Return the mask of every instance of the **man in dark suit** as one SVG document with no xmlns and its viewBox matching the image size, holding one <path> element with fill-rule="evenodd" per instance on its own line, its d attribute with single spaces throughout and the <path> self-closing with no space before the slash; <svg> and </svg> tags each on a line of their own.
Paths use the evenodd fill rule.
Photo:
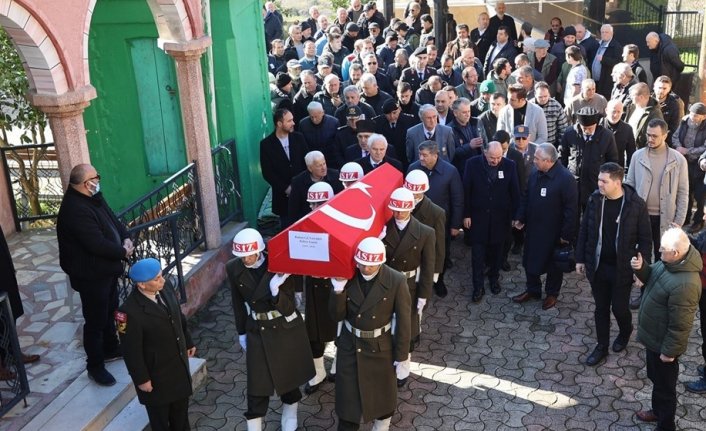
<svg viewBox="0 0 706 431">
<path fill-rule="evenodd" d="M 386 139 L 383 135 L 374 133 L 375 134 L 370 135 L 367 141 L 369 156 L 355 160 L 363 169 L 364 173 L 367 174 L 381 165 L 385 163 L 389 163 L 394 167 L 401 172 L 403 172 L 403 170 L 401 162 L 387 155 L 388 143 Z"/>
<path fill-rule="evenodd" d="M 156 431 L 189 430 L 188 408 L 192 387 L 188 358 L 195 356 L 196 348 L 187 327 L 186 318 L 182 313 L 176 296 L 171 285 L 166 286 L 159 261 L 153 258 L 147 258 L 136 262 L 130 269 L 129 276 L 136 286 L 115 316 L 118 330 L 124 351 L 125 364 L 135 386 L 139 402 L 145 406 L 152 429 Z"/>
<path fill-rule="evenodd" d="M 291 191 L 291 181 L 294 176 L 306 169 L 304 157 L 307 152 L 307 146 L 303 135 L 294 131 L 294 122 L 292 113 L 287 110 L 277 110 L 274 115 L 275 130 L 260 142 L 260 164 L 264 179 L 272 188 L 272 212 L 280 217 L 280 221 L 283 228 L 289 225 L 288 205 L 287 200 Z"/>
<path fill-rule="evenodd" d="M 527 192 L 523 197 L 519 212 L 518 219 L 514 224 L 517 229 L 521 229 L 526 225 L 526 239 L 523 260 L 527 280 L 525 292 L 513 297 L 513 302 L 522 303 L 535 299 L 541 299 L 542 291 L 541 274 L 547 273 L 545 288 L 547 295 L 541 307 L 545 310 L 555 307 L 563 279 L 563 271 L 555 265 L 554 258 L 555 248 L 560 245 L 564 246 L 573 243 L 577 228 L 578 202 L 577 184 L 573 175 L 559 162 L 556 148 L 551 143 L 542 143 L 537 148 L 534 155 L 535 170 L 530 174 Z"/>
<path fill-rule="evenodd" d="M 356 124 L 355 137 L 356 135 L 357 142 L 346 147 L 343 154 L 343 159 L 344 163 L 356 161 L 362 157 L 364 158 L 369 156 L 368 139 L 374 132 L 375 123 L 371 120 L 359 120 Z"/>
<path fill-rule="evenodd" d="M 508 33 L 511 42 L 517 41 L 518 37 L 515 22 L 512 16 L 505 14 L 506 10 L 506 6 L 504 1 L 498 1 L 495 6 L 496 15 L 490 18 L 489 23 L 488 32 L 490 37 L 494 39 L 501 27 L 505 27 L 508 29 Z"/>
<path fill-rule="evenodd" d="M 388 100 L 383 105 L 383 114 L 374 118 L 375 124 L 375 133 L 383 135 L 392 147 L 390 150 L 390 156 L 398 160 L 402 163 L 403 169 L 405 172 L 410 162 L 407 156 L 405 146 L 405 142 L 407 130 L 416 124 L 415 118 L 408 114 L 402 113 L 401 108 L 396 100 Z"/>
<path fill-rule="evenodd" d="M 407 131 L 405 144 L 407 159 L 411 161 L 416 159 L 418 147 L 420 143 L 430 140 L 437 143 L 439 150 L 439 156 L 444 160 L 449 162 L 453 160 L 455 153 L 455 140 L 453 131 L 450 127 L 438 124 L 438 114 L 434 105 L 424 105 L 420 107 L 419 116 L 423 123 L 414 126 Z"/>
<path fill-rule="evenodd" d="M 71 169 L 68 187 L 62 201 L 57 220 L 57 237 L 59 248 L 60 266 L 69 277 L 72 288 L 80 293 L 84 319 L 83 342 L 87 357 L 87 375 L 98 384 L 104 386 L 112 386 L 117 382 L 104 366 L 105 361 L 118 358 L 122 355 L 112 313 L 118 308 L 118 297 L 117 286 L 118 278 L 123 272 L 123 260 L 130 257 L 134 249 L 127 230 L 117 219 L 100 192 L 100 176 L 92 165 L 80 164 Z"/>
<path fill-rule="evenodd" d="M 498 29 L 496 39 L 489 49 L 484 62 L 484 72 L 487 77 L 493 69 L 493 64 L 496 59 L 501 58 L 506 58 L 514 69 L 514 60 L 518 52 L 509 36 L 509 31 L 508 27 L 502 26 Z"/>
<path fill-rule="evenodd" d="M 585 54 L 584 58 L 587 66 L 590 68 L 593 62 L 597 52 L 600 45 L 599 43 L 589 30 L 586 29 L 584 25 L 579 23 L 574 26 L 576 31 L 576 43 L 585 49 Z"/>
<path fill-rule="evenodd" d="M 403 71 L 400 81 L 409 83 L 414 94 L 420 87 L 429 77 L 437 74 L 435 69 L 427 66 L 428 57 L 426 47 L 424 46 L 419 46 L 414 52 L 412 57 L 410 57 L 410 66 Z"/>
<path fill-rule="evenodd" d="M 520 198 L 518 180 L 514 161 L 504 158 L 501 144 L 496 141 L 491 141 L 482 155 L 472 157 L 466 162 L 463 179 L 464 185 L 464 226 L 469 234 L 472 247 L 473 288 L 472 301 L 478 303 L 485 294 L 484 277 L 487 262 L 489 266 L 488 271 L 491 292 L 497 295 L 500 291 L 499 272 L 503 256 L 503 245 L 511 222 L 516 219 Z"/>
<path fill-rule="evenodd" d="M 597 92 L 602 95 L 607 99 L 611 99 L 611 93 L 613 84 L 612 75 L 613 66 L 621 62 L 622 52 L 622 45 L 613 37 L 614 33 L 613 28 L 610 24 L 604 24 L 601 28 L 601 40 L 595 56 L 591 65 L 592 75 L 596 81 L 597 85 Z"/>
<path fill-rule="evenodd" d="M 311 151 L 305 155 L 305 162 L 307 170 L 300 173 L 294 177 L 291 182 L 291 191 L 288 202 L 288 211 L 290 215 L 290 224 L 295 222 L 310 212 L 310 207 L 307 198 L 307 193 L 311 185 L 319 181 L 323 181 L 331 185 L 335 193 L 342 191 L 343 187 L 339 179 L 339 171 L 334 169 L 327 168 L 326 160 L 323 153 L 319 151 Z"/>
<path fill-rule="evenodd" d="M 299 122 L 299 132 L 303 134 L 309 151 L 319 150 L 325 154 L 330 153 L 338 127 L 338 120 L 334 117 L 326 114 L 322 106 L 319 102 L 311 102 L 307 107 L 308 115 Z"/>
</svg>

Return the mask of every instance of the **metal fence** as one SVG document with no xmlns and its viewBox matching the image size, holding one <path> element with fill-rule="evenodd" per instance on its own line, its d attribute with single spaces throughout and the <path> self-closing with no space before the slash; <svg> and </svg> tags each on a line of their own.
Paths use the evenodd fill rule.
<svg viewBox="0 0 706 431">
<path fill-rule="evenodd" d="M 664 13 L 665 17 L 664 24 L 664 32 L 670 35 L 678 48 L 686 67 L 690 67 L 697 69 L 699 65 L 699 57 L 702 31 L 703 29 L 704 11 L 686 11 L 676 12 L 668 11 Z"/>
<path fill-rule="evenodd" d="M 21 230 L 23 222 L 35 222 L 39 220 L 52 219 L 57 216 L 63 193 L 54 143 L 37 144 L 0 147 L 6 174 L 7 187 L 14 202 L 12 209 L 17 231 Z"/>
<path fill-rule="evenodd" d="M 0 418 L 23 399 L 26 407 L 26 397 L 29 393 L 29 386 L 20 348 L 14 320 L 8 298 L 6 293 L 0 293 L 0 356 L 2 360 L 3 375 L 0 378 Z"/>
<path fill-rule="evenodd" d="M 220 224 L 222 226 L 231 221 L 237 219 L 242 218 L 242 198 L 240 193 L 240 189 L 237 160 L 235 148 L 235 141 L 231 139 L 220 145 L 212 149 L 212 158 L 214 173 L 216 195 L 218 207 Z"/>
</svg>

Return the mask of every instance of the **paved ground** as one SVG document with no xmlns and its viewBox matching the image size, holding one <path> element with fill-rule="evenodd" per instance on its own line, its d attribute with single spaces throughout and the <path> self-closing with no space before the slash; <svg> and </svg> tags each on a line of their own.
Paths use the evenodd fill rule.
<svg viewBox="0 0 706 431">
<path fill-rule="evenodd" d="M 650 407 L 651 384 L 645 374 L 643 349 L 633 339 L 625 352 L 610 355 L 605 363 L 596 369 L 582 364 L 594 347 L 593 304 L 588 283 L 574 274 L 566 278 L 557 308 L 542 312 L 540 301 L 516 305 L 509 298 L 523 289 L 524 276 L 518 255 L 511 258 L 513 270 L 502 274 L 503 291 L 497 296 L 487 295 L 479 305 L 470 303 L 470 251 L 457 240 L 452 247 L 455 264 L 447 275 L 448 297 L 434 300 L 424 319 L 421 347 L 413 355 L 412 375 L 407 387 L 399 393 L 399 407 L 392 420 L 393 429 L 420 430 L 651 430 L 654 426 L 635 423 L 634 411 Z M 246 407 L 244 354 L 234 341 L 235 331 L 229 294 L 225 285 L 205 309 L 191 320 L 200 356 L 208 358 L 209 384 L 194 395 L 190 411 L 192 423 L 197 430 L 246 429 L 243 413 Z M 335 429 L 334 386 L 328 382 L 321 390 L 300 402 L 300 425 L 307 431 Z M 685 430 L 702 430 L 706 414 L 706 397 L 687 393 L 679 383 L 678 428 Z M 695 327 L 689 350 L 682 358 L 680 382 L 695 379 L 699 359 L 700 335 Z M 279 430 L 281 402 L 273 397 L 267 417 L 267 430 Z M 329 347 L 327 368 L 333 353 Z M 618 334 L 614 324 L 611 336 Z"/>
</svg>

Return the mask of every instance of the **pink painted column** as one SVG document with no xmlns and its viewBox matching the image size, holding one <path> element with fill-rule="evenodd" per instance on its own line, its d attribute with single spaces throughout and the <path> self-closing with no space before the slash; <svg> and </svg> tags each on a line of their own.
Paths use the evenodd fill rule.
<svg viewBox="0 0 706 431">
<path fill-rule="evenodd" d="M 221 242 L 220 223 L 219 219 L 212 161 L 201 65 L 200 60 L 202 55 L 211 44 L 211 39 L 207 35 L 191 41 L 174 43 L 170 42 L 164 44 L 164 50 L 175 59 L 184 132 L 189 160 L 195 161 L 198 170 L 199 188 L 203 210 L 203 219 L 207 249 L 219 248 Z"/>
<path fill-rule="evenodd" d="M 94 87 L 88 85 L 77 90 L 57 95 L 30 93 L 28 97 L 31 103 L 47 115 L 54 139 L 62 184 L 66 190 L 69 183 L 69 175 L 73 166 L 82 163 L 90 163 L 90 159 L 83 117 L 83 112 L 90 104 L 90 100 L 96 98 L 96 91 Z"/>
</svg>

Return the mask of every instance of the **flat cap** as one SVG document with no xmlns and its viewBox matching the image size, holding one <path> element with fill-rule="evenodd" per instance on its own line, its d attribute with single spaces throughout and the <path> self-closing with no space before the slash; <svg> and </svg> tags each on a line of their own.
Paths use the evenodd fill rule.
<svg viewBox="0 0 706 431">
<path fill-rule="evenodd" d="M 534 45 L 535 49 L 548 49 L 550 45 L 548 41 L 543 39 L 537 39 L 536 41 L 535 39 Z"/>
</svg>

